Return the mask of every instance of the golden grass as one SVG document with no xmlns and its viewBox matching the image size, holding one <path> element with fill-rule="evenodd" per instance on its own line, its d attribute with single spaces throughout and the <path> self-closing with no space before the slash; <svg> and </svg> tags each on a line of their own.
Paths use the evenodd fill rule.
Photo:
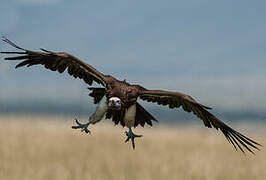
<svg viewBox="0 0 266 180">
<path fill-rule="evenodd" d="M 92 180 L 129 180 L 134 179 L 155 180 L 160 179 L 175 180 L 179 179 L 184 180 L 200 179 L 213 180 L 226 180 L 230 179 L 237 180 L 266 179 L 266 157 L 265 149 L 257 153 L 256 157 L 250 154 L 244 155 L 240 152 L 236 152 L 228 143 L 222 135 L 216 131 L 201 127 L 190 127 L 190 126 L 171 128 L 168 127 L 140 128 L 135 129 L 136 134 L 143 134 L 144 138 L 136 139 L 136 149 L 132 151 L 131 144 L 124 144 L 125 136 L 124 129 L 106 122 L 95 125 L 88 128 L 92 131 L 91 135 L 83 134 L 79 131 L 69 128 L 73 123 L 70 118 L 46 117 L 39 118 L 35 117 L 0 116 L 0 179 L 7 180 L 75 180 L 81 179 Z M 245 133 L 254 138 L 264 145 L 266 144 L 266 137 L 264 127 L 259 128 L 247 126 Z"/>
</svg>

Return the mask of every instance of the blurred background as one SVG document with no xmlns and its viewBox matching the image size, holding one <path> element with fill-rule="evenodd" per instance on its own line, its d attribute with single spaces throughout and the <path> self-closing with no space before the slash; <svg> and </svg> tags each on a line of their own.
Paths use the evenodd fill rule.
<svg viewBox="0 0 266 180">
<path fill-rule="evenodd" d="M 138 83 L 150 89 L 160 89 L 185 92 L 202 103 L 214 108 L 213 113 L 226 120 L 257 120 L 262 121 L 266 119 L 266 85 L 265 81 L 266 53 L 266 15 L 265 8 L 266 2 L 262 1 L 211 1 L 206 0 L 196 1 L 136 1 L 122 0 L 108 1 L 104 0 L 75 2 L 67 0 L 1 0 L 0 13 L 0 34 L 26 48 L 32 49 L 45 48 L 49 50 L 69 52 L 90 64 L 103 73 L 113 75 L 119 79 L 125 79 L 131 83 Z M 7 62 L 1 61 L 0 70 L 0 113 L 44 113 L 82 115 L 88 116 L 94 109 L 87 95 L 86 84 L 79 80 L 75 80 L 66 74 L 60 75 L 49 71 L 41 67 L 14 69 L 16 62 Z M 174 120 L 178 122 L 185 118 L 190 119 L 194 117 L 185 113 L 173 111 L 155 105 L 143 104 L 149 109 L 163 122 Z M 9 46 L 1 41 L 0 50 L 11 50 Z M 5 58 L 1 55 L 1 59 Z"/>
<path fill-rule="evenodd" d="M 0 36 L 6 37 L 23 47 L 34 50 L 43 48 L 54 51 L 64 51 L 76 56 L 105 74 L 110 74 L 121 80 L 126 79 L 129 83 L 140 84 L 149 89 L 159 89 L 182 92 L 190 95 L 203 104 L 212 107 L 211 112 L 231 126 L 265 146 L 266 142 L 265 128 L 266 116 L 266 70 L 266 10 L 266 1 L 230 0 L 190 0 L 167 0 L 163 1 L 153 0 L 82 0 L 78 1 L 64 0 L 0 0 Z M 141 134 L 145 137 L 136 140 L 136 148 L 133 152 L 130 144 L 125 144 L 125 129 L 119 126 L 113 127 L 111 121 L 88 127 L 92 132 L 91 136 L 71 129 L 74 117 L 85 121 L 96 108 L 88 96 L 87 84 L 66 74 L 60 74 L 38 67 L 15 69 L 16 62 L 4 62 L 4 55 L 0 55 L 0 179 L 16 180 L 43 179 L 91 179 L 95 180 L 166 179 L 205 179 L 235 179 L 266 179 L 265 149 L 255 152 L 258 156 L 246 156 L 234 151 L 233 146 L 227 143 L 223 135 L 212 129 L 204 128 L 201 120 L 189 113 L 184 113 L 182 109 L 170 110 L 166 107 L 139 102 L 160 121 L 152 129 L 148 127 L 135 129 L 136 134 Z M 15 50 L 7 44 L 0 42 L 0 51 Z"/>
</svg>

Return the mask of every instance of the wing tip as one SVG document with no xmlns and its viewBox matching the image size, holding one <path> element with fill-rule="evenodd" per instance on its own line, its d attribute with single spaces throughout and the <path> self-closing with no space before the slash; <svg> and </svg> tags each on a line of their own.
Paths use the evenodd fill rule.
<svg viewBox="0 0 266 180">
<path fill-rule="evenodd" d="M 15 48 L 25 51 L 28 51 L 25 49 L 20 47 L 10 40 L 4 36 L 3 35 L 1 39 L 3 39 L 1 40 Z"/>
<path fill-rule="evenodd" d="M 40 50 L 46 53 L 53 54 L 53 52 L 45 49 L 43 48 L 39 48 Z"/>
<path fill-rule="evenodd" d="M 7 39 L 5 36 L 1 36 L 1 40 L 4 41 Z"/>
<path fill-rule="evenodd" d="M 230 140 L 229 142 L 235 147 L 236 151 L 239 149 L 240 149 L 242 153 L 246 155 L 246 152 L 243 150 L 246 150 L 254 155 L 256 155 L 254 151 L 255 149 L 259 151 L 260 151 L 260 148 L 256 146 L 259 146 L 264 147 L 261 144 L 245 136 L 233 129 L 229 127 L 226 127 L 228 128 L 222 130 L 221 128 L 220 128 L 223 133 L 228 140 Z M 236 144 L 237 146 L 234 145 Z"/>
<path fill-rule="evenodd" d="M 204 108 L 210 110 L 214 108 L 211 107 L 207 107 L 209 106 L 202 105 Z"/>
<path fill-rule="evenodd" d="M 15 66 L 15 69 L 17 69 L 21 67 L 19 63 L 18 65 Z"/>
</svg>

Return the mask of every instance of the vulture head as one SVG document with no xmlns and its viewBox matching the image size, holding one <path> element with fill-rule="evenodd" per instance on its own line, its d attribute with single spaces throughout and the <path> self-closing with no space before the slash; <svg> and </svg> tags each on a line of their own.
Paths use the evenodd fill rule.
<svg viewBox="0 0 266 180">
<path fill-rule="evenodd" d="M 116 110 L 120 110 L 122 105 L 122 102 L 120 98 L 116 97 L 111 97 L 108 102 L 108 105 L 109 109 Z"/>
</svg>

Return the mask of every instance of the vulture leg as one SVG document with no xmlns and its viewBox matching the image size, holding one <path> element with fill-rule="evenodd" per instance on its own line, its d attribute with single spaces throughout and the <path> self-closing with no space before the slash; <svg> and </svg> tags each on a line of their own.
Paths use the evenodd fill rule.
<svg viewBox="0 0 266 180">
<path fill-rule="evenodd" d="M 138 135 L 134 134 L 130 126 L 128 133 L 127 131 L 125 132 L 127 137 L 126 141 L 124 142 L 128 142 L 130 138 L 131 140 L 133 149 L 135 149 L 135 144 L 134 139 L 137 137 L 142 137 L 142 135 Z"/>
<path fill-rule="evenodd" d="M 88 131 L 88 126 L 91 124 L 95 124 L 100 121 L 101 121 L 108 108 L 107 102 L 106 101 L 106 97 L 104 96 L 101 100 L 99 104 L 96 109 L 96 110 L 90 117 L 88 123 L 83 124 L 81 123 L 76 119 L 75 120 L 76 124 L 77 124 L 76 126 L 72 126 L 73 129 L 81 129 L 82 133 L 84 130 L 86 133 L 90 133 L 89 129 Z"/>
</svg>

